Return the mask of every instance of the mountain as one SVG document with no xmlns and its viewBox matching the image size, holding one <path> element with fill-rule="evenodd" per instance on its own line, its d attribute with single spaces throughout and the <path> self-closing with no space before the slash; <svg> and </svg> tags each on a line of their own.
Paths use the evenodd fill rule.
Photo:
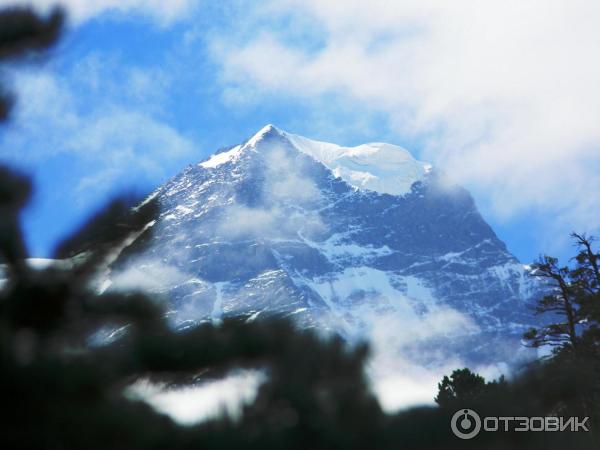
<svg viewBox="0 0 600 450">
<path fill-rule="evenodd" d="M 523 332 L 534 323 L 529 305 L 539 288 L 528 278 L 526 269 L 508 250 L 482 218 L 467 190 L 450 183 L 443 173 L 415 159 L 406 150 L 390 144 L 372 143 L 350 148 L 307 139 L 268 125 L 242 144 L 219 151 L 200 164 L 191 165 L 151 194 L 162 207 L 148 242 L 136 243 L 116 261 L 103 288 L 118 289 L 142 285 L 166 299 L 170 306 L 169 314 L 176 326 L 183 327 L 204 321 L 218 321 L 227 316 L 245 316 L 249 321 L 275 315 L 290 317 L 301 327 L 337 333 L 349 340 L 368 338 L 378 340 L 408 359 L 429 366 L 452 359 L 480 364 L 495 364 L 514 360 L 515 355 L 528 356 L 519 341 Z"/>
</svg>

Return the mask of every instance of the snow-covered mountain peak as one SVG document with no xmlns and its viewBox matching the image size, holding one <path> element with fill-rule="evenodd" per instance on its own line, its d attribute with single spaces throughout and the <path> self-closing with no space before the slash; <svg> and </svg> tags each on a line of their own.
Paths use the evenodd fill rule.
<svg viewBox="0 0 600 450">
<path fill-rule="evenodd" d="M 340 178 L 350 185 L 361 190 L 367 190 L 394 195 L 404 195 L 410 192 L 412 184 L 422 180 L 431 169 L 431 165 L 417 160 L 406 150 L 399 146 L 383 143 L 368 143 L 352 147 L 346 147 L 331 143 L 314 140 L 280 130 L 269 123 L 244 143 L 223 152 L 215 154 L 206 161 L 202 162 L 200 166 L 208 169 L 215 168 L 225 163 L 237 160 L 246 151 L 255 151 L 263 145 L 268 145 L 266 136 L 278 136 L 299 151 L 310 156 L 328 168 L 334 176 Z"/>
<path fill-rule="evenodd" d="M 417 160 L 406 150 L 398 146 L 385 143 L 368 143 L 352 147 L 345 147 L 330 143 L 308 139 L 294 134 L 283 132 L 282 134 L 299 150 L 311 156 L 329 168 L 335 175 L 354 187 L 394 195 L 403 195 L 410 192 L 412 184 L 420 180 L 431 170 L 431 165 Z"/>
<path fill-rule="evenodd" d="M 282 134 L 284 133 L 272 124 L 268 124 L 262 128 L 243 145 L 245 146 L 254 147 L 259 142 L 265 138 L 265 136 L 272 134 Z"/>
<path fill-rule="evenodd" d="M 199 166 L 209 169 L 215 168 L 225 163 L 237 160 L 243 152 L 250 149 L 255 150 L 258 143 L 262 141 L 266 136 L 275 133 L 282 135 L 282 132 L 273 125 L 269 124 L 262 128 L 254 135 L 245 142 L 235 146 L 225 151 L 218 152 L 210 156 L 207 160 L 200 163 Z"/>
</svg>

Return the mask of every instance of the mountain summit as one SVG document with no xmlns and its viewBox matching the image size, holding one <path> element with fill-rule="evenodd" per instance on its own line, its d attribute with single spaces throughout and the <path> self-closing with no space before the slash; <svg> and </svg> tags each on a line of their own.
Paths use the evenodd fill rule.
<svg viewBox="0 0 600 450">
<path fill-rule="evenodd" d="M 430 366 L 451 358 L 485 364 L 507 361 L 520 351 L 520 335 L 532 322 L 529 300 L 536 290 L 523 267 L 481 217 L 468 191 L 443 181 L 443 176 L 429 165 L 413 158 L 408 151 L 390 144 L 372 143 L 350 148 L 303 138 L 268 125 L 243 143 L 218 152 L 198 164 L 190 166 L 151 194 L 160 203 L 161 213 L 153 227 L 154 232 L 141 255 L 125 252 L 112 269 L 110 290 L 141 284 L 168 299 L 172 321 L 180 327 L 204 321 L 218 321 L 227 316 L 242 316 L 251 321 L 274 315 L 290 317 L 301 327 L 337 333 L 349 340 L 365 338 L 378 339 L 406 358 Z"/>
<path fill-rule="evenodd" d="M 224 152 L 216 154 L 199 165 L 205 168 L 214 168 L 227 162 L 236 160 L 245 150 L 254 149 L 260 141 L 271 135 L 278 135 L 293 145 L 297 150 L 310 156 L 330 169 L 333 174 L 356 188 L 394 195 L 403 195 L 409 192 L 414 183 L 423 179 L 424 175 L 431 170 L 431 165 L 415 160 L 408 151 L 398 146 L 382 143 L 371 143 L 349 148 L 330 143 L 312 140 L 277 129 L 274 125 L 269 124 L 263 128 L 245 143 L 234 147 Z"/>
</svg>

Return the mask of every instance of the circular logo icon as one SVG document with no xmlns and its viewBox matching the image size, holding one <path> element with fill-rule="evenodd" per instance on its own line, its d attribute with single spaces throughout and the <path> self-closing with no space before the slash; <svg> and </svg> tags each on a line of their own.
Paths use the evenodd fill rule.
<svg viewBox="0 0 600 450">
<path fill-rule="evenodd" d="M 479 415 L 474 411 L 470 409 L 460 409 L 452 416 L 451 423 L 451 428 L 454 435 L 461 439 L 472 439 L 481 431 L 481 420 Z"/>
</svg>

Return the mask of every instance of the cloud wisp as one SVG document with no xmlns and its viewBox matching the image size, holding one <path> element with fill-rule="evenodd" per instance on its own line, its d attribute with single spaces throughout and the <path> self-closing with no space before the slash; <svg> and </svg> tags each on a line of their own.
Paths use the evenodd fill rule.
<svg viewBox="0 0 600 450">
<path fill-rule="evenodd" d="M 306 167 L 296 161 L 282 148 L 276 146 L 272 148 L 261 148 L 262 156 L 265 160 L 263 178 L 263 184 L 259 189 L 262 197 L 261 204 L 256 206 L 249 206 L 241 202 L 229 205 L 225 211 L 225 215 L 215 231 L 220 235 L 236 238 L 245 237 L 271 238 L 301 235 L 309 237 L 324 231 L 325 227 L 318 213 L 313 208 L 322 201 L 321 192 L 316 185 L 314 180 L 306 173 Z"/>
</svg>

